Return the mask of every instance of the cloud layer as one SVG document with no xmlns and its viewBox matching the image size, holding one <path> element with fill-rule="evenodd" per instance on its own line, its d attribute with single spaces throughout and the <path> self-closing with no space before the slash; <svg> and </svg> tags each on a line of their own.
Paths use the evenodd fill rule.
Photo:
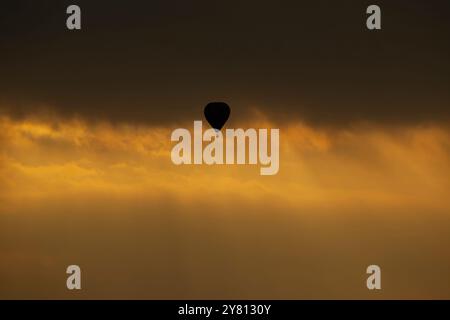
<svg viewBox="0 0 450 320">
<path fill-rule="evenodd" d="M 239 119 L 249 115 L 248 107 L 257 106 L 274 120 L 296 119 L 310 123 L 344 126 L 356 121 L 402 124 L 449 121 L 450 45 L 446 39 L 450 31 L 449 1 L 381 1 L 377 3 L 382 9 L 382 31 L 370 33 L 365 26 L 367 2 L 344 1 L 336 2 L 328 1 L 292 2 L 275 5 L 270 1 L 229 1 L 220 4 L 202 0 L 187 3 L 183 1 L 134 1 L 132 6 L 108 1 L 77 1 L 82 10 L 82 31 L 72 32 L 65 29 L 65 10 L 71 1 L 48 2 L 37 5 L 26 0 L 0 4 L 2 48 L 0 88 L 0 110 L 15 117 L 42 112 L 43 105 L 70 119 L 75 114 L 95 121 L 100 119 L 116 122 L 137 122 L 154 125 L 171 124 L 194 119 L 208 102 L 222 100 L 230 104 L 233 117 Z"/>
</svg>

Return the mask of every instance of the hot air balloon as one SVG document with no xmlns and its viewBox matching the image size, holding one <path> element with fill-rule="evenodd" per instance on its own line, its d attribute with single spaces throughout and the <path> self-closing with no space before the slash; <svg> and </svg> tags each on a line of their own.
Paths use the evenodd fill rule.
<svg viewBox="0 0 450 320">
<path fill-rule="evenodd" d="M 220 131 L 228 119 L 230 115 L 230 108 L 227 103 L 221 102 L 210 102 L 205 106 L 204 110 L 204 114 L 206 119 L 211 126 L 213 128 L 217 131 Z"/>
</svg>

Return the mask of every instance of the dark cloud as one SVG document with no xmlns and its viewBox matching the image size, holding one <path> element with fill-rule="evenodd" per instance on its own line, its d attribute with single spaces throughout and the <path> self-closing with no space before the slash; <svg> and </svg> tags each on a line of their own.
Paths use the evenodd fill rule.
<svg viewBox="0 0 450 320">
<path fill-rule="evenodd" d="M 0 4 L 0 109 L 16 116 L 39 111 L 45 106 L 51 106 L 60 114 L 70 116 L 78 114 L 87 118 L 160 123 L 198 118 L 203 106 L 211 100 L 225 100 L 232 106 L 234 116 L 245 115 L 250 106 L 260 107 L 275 119 L 299 118 L 327 124 L 346 124 L 355 120 L 401 123 L 429 121 L 448 121 L 450 117 L 450 61 L 450 25 L 448 1 L 376 1 L 382 8 L 383 30 L 371 33 L 365 29 L 365 9 L 372 1 L 299 1 L 291 2 L 255 1 L 128 1 L 20 1 Z M 82 31 L 71 32 L 65 29 L 65 8 L 74 2 L 82 7 Z"/>
</svg>

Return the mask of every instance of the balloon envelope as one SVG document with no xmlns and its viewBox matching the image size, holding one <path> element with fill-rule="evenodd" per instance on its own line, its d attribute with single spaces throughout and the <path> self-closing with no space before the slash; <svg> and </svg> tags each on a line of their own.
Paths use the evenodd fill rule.
<svg viewBox="0 0 450 320">
<path fill-rule="evenodd" d="M 224 125 L 228 119 L 230 115 L 230 107 L 226 103 L 222 102 L 211 102 L 206 105 L 204 109 L 204 114 L 206 119 L 213 129 L 220 130 Z"/>
</svg>

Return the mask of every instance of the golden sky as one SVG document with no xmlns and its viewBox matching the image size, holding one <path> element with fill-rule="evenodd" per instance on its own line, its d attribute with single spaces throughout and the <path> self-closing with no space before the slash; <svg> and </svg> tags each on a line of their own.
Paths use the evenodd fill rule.
<svg viewBox="0 0 450 320">
<path fill-rule="evenodd" d="M 0 120 L 0 220 L 1 237 L 0 298 L 72 298 L 449 298 L 450 258 L 446 249 L 450 244 L 450 181 L 450 131 L 444 126 L 435 124 L 386 126 L 368 123 L 358 123 L 345 127 L 312 126 L 297 120 L 274 124 L 259 110 L 250 120 L 232 123 L 235 128 L 280 128 L 280 170 L 276 176 L 260 176 L 259 165 L 174 165 L 170 160 L 172 126 L 151 126 L 48 116 L 32 116 L 20 119 L 3 116 Z M 82 269 L 83 291 L 76 295 L 65 290 L 65 266 L 78 263 Z M 365 268 L 371 263 L 382 267 L 382 293 L 371 293 L 365 287 Z M 181 124 L 192 131 L 192 121 Z"/>
</svg>

